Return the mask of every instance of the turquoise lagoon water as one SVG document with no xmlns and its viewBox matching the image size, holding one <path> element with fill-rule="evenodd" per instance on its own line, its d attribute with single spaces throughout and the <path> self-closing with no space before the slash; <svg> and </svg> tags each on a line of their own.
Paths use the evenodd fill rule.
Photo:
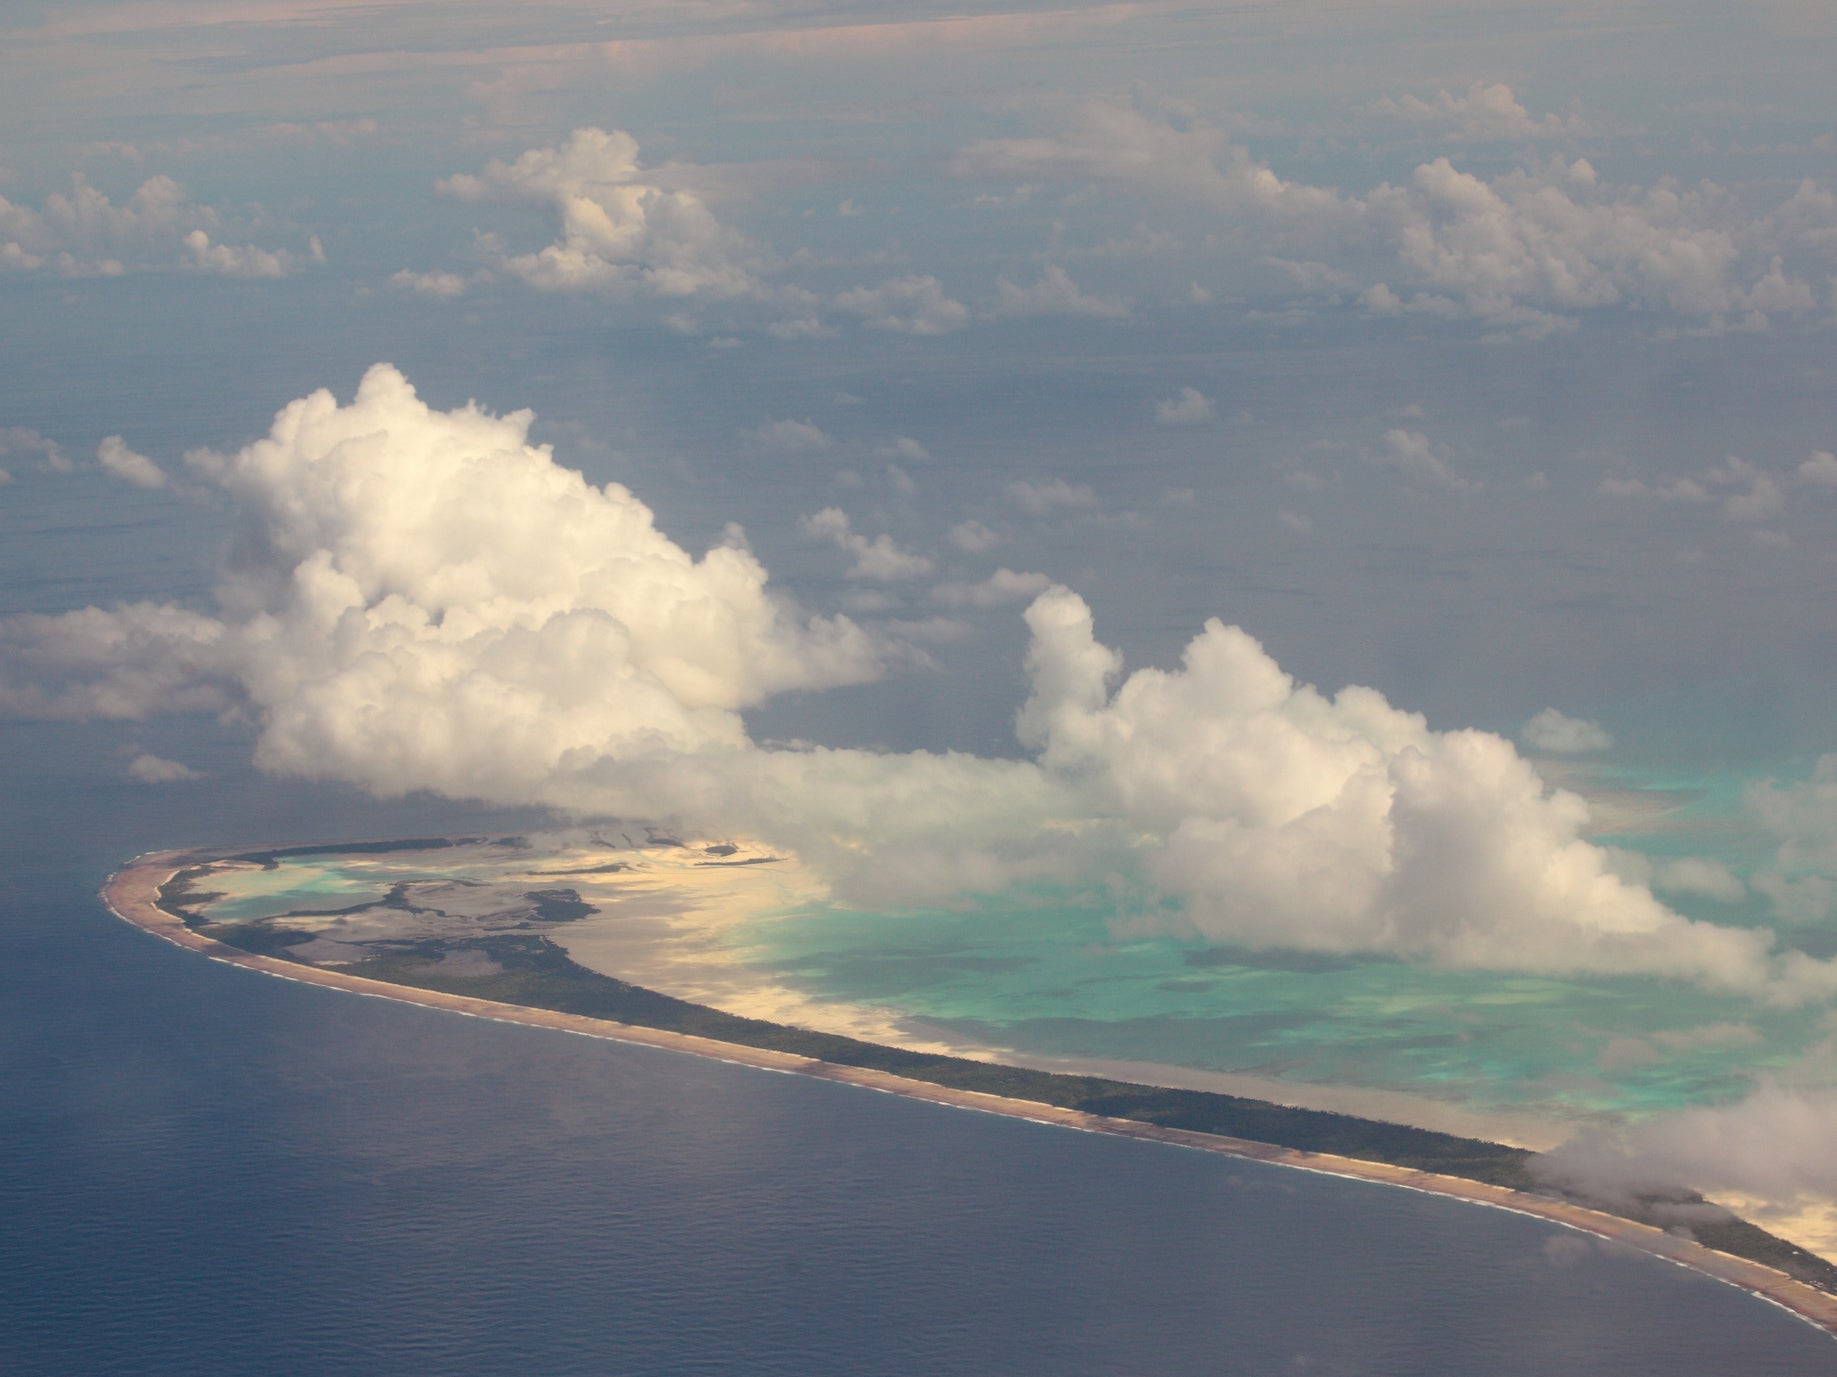
<svg viewBox="0 0 1837 1377">
<path fill-rule="evenodd" d="M 1304 1085 L 1370 1088 L 1424 1095 L 1476 1110 L 1622 1119 L 1742 1097 L 1764 1076 L 1792 1074 L 1830 1031 L 1825 1008 L 1782 1008 L 1681 983 L 1646 979 L 1575 979 L 1433 969 L 1390 960 L 1217 948 L 1170 936 L 1135 938 L 1100 897 L 1042 890 L 983 898 L 969 911 L 918 910 L 877 914 L 822 907 L 753 921 L 731 935 L 735 958 L 818 999 L 881 1006 L 943 1026 L 967 1039 L 1039 1055 L 1134 1060 L 1260 1076 Z M 1674 771 L 1598 765 L 1565 773 L 1564 785 L 1600 796 L 1598 842 L 1664 860 L 1690 855 L 1719 860 L 1744 882 L 1769 861 L 1773 847 L 1743 802 L 1754 782 L 1792 771 Z M 1736 926 L 1769 926 L 1763 899 L 1753 892 L 1735 905 L 1668 893 L 1665 901 L 1692 918 Z M 1782 940 L 1823 954 L 1819 933 L 1781 931 Z"/>
<path fill-rule="evenodd" d="M 1170 938 L 1117 941 L 1107 912 L 1066 897 L 987 900 L 975 911 L 880 914 L 818 909 L 752 923 L 734 936 L 738 958 L 817 998 L 896 1009 L 980 1041 L 1040 1055 L 1138 1060 L 1281 1079 L 1303 1084 L 1403 1090 L 1483 1110 L 1552 1110 L 1566 1115 L 1639 1114 L 1739 1097 L 1759 1073 L 1787 1069 L 1821 1033 L 1814 1011 L 1778 1009 L 1660 981 L 1582 981 L 1424 968 L 1395 962 L 1207 948 Z"/>
<path fill-rule="evenodd" d="M 213 881 L 209 888 L 226 891 L 228 896 L 210 905 L 211 918 L 223 922 L 244 922 L 287 911 L 345 907 L 382 898 L 387 886 L 379 887 L 376 875 L 350 871 L 336 864 L 289 861 L 270 870 L 237 873 L 233 883 Z"/>
</svg>

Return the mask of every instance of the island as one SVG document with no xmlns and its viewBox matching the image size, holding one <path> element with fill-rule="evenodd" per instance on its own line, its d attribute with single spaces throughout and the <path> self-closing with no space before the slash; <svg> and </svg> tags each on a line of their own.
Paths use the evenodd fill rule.
<svg viewBox="0 0 1837 1377">
<path fill-rule="evenodd" d="M 431 838 L 248 850 L 163 851 L 138 856 L 109 878 L 101 895 L 113 914 L 150 934 L 218 962 L 272 976 L 477 1017 L 526 1024 L 836 1082 L 932 1103 L 1420 1191 L 1532 1216 L 1641 1250 L 1755 1294 L 1837 1336 L 1837 1266 L 1683 1189 L 1621 1202 L 1590 1198 L 1543 1178 L 1529 1149 L 1379 1120 L 1226 1094 L 1022 1067 L 883 1043 L 729 1012 L 591 969 L 572 958 L 553 933 L 597 910 L 581 893 L 585 880 L 617 877 L 631 867 L 623 859 L 528 869 L 509 889 L 464 874 L 403 880 L 350 904 L 273 902 L 283 911 L 240 922 L 220 917 L 225 876 L 257 880 L 302 857 L 413 856 L 487 844 L 514 851 L 522 839 Z M 696 876 L 768 866 L 778 858 L 725 843 L 692 845 L 651 831 L 625 844 L 635 853 L 669 851 L 680 873 Z"/>
</svg>

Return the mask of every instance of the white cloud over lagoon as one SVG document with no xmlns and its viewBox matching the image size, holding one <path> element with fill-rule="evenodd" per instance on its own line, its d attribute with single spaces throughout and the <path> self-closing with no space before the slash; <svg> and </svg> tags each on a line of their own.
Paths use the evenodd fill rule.
<svg viewBox="0 0 1837 1377">
<path fill-rule="evenodd" d="M 1837 988 L 1830 966 L 1773 949 L 1771 934 L 1685 920 L 1583 838 L 1587 806 L 1543 781 L 1503 738 L 1477 731 L 1435 731 L 1365 687 L 1328 696 L 1290 678 L 1243 629 L 1209 622 L 1176 669 L 1122 672 L 1077 594 L 1024 573 L 961 588 L 965 606 L 1029 596 L 1028 696 L 1017 731 L 1029 758 L 759 746 L 742 714 L 776 694 L 862 682 L 883 672 L 896 648 L 846 619 L 813 616 L 768 593 L 766 574 L 737 531 L 697 560 L 656 529 L 649 510 L 616 483 L 596 489 L 527 440 L 531 414 L 430 410 L 396 370 L 379 364 L 347 405 L 321 391 L 283 408 L 269 435 L 232 454 L 195 453 L 193 472 L 230 496 L 245 534 L 223 570 L 213 611 L 146 603 L 0 622 L 0 705 L 13 714 L 134 719 L 172 710 L 237 710 L 257 723 L 256 762 L 277 774 L 342 780 L 379 794 L 435 793 L 752 832 L 798 850 L 854 902 L 911 904 L 984 892 L 1023 880 L 1105 888 L 1128 897 L 1128 922 L 1246 946 L 1387 954 L 1444 965 L 1571 974 L 1656 975 L 1762 997 L 1823 997 Z M 876 553 L 838 510 L 813 533 Z"/>
<path fill-rule="evenodd" d="M 1520 732 L 1520 739 L 1534 751 L 1560 755 L 1588 754 L 1608 750 L 1613 746 L 1613 737 L 1597 722 L 1568 716 L 1553 708 L 1546 708 L 1529 720 Z"/>
</svg>

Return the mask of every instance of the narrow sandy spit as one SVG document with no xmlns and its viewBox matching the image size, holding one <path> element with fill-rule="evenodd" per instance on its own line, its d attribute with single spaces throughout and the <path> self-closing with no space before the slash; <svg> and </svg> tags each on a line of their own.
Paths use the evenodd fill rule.
<svg viewBox="0 0 1837 1377">
<path fill-rule="evenodd" d="M 159 852 L 135 858 L 107 881 L 101 896 L 115 916 L 158 937 L 217 961 L 281 978 L 477 1017 L 661 1048 L 760 1069 L 803 1075 L 939 1104 L 1089 1132 L 1152 1141 L 1321 1174 L 1400 1187 L 1538 1218 L 1632 1247 L 1749 1292 L 1837 1337 L 1837 1299 L 1777 1271 L 1638 1223 L 1564 1202 L 1488 1184 L 1406 1168 L 1101 1116 L 1050 1105 L 949 1088 L 872 1069 L 842 1066 L 787 1053 L 609 1021 L 398 985 L 245 952 L 200 935 L 157 907 L 158 890 L 182 867 L 207 858 L 205 853 Z"/>
</svg>

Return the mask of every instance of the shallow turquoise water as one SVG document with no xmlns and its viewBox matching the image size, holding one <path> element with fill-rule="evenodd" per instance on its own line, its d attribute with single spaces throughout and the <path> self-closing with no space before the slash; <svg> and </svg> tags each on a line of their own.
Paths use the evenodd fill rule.
<svg viewBox="0 0 1837 1377">
<path fill-rule="evenodd" d="M 349 872 L 334 864 L 289 861 L 270 871 L 242 872 L 212 880 L 206 888 L 227 891 L 229 896 L 210 905 L 210 917 L 219 922 L 240 922 L 299 909 L 326 909 L 352 906 L 384 897 L 388 885 L 379 883 L 374 873 Z"/>
<path fill-rule="evenodd" d="M 1026 903 L 987 899 L 976 913 L 921 911 L 889 915 L 818 909 L 751 924 L 734 935 L 739 958 L 816 997 L 884 1006 L 949 1026 L 972 1038 L 1042 1054 L 1153 1061 L 1321 1084 L 1407 1090 L 1479 1108 L 1639 1114 L 1740 1096 L 1758 1072 L 1790 1066 L 1818 1034 L 1816 1016 L 1657 981 L 1580 981 L 1424 968 L 1388 961 L 1311 957 L 1207 947 L 1170 938 L 1118 941 L 1110 936 L 1107 913 L 1072 901 Z"/>
<path fill-rule="evenodd" d="M 876 914 L 821 907 L 752 922 L 731 935 L 735 957 L 816 998 L 877 1005 L 944 1025 L 968 1038 L 1038 1054 L 1151 1061 L 1324 1085 L 1376 1088 L 1428 1095 L 1472 1108 L 1628 1117 L 1740 1098 L 1764 1075 L 1786 1071 L 1826 1036 L 1822 1009 L 1783 1009 L 1674 982 L 1620 979 L 1581 980 L 1427 968 L 1394 961 L 1215 948 L 1173 937 L 1128 938 L 1114 911 L 1090 895 L 1042 892 L 984 897 L 972 912 L 923 910 Z M 1596 840 L 1659 860 L 1688 855 L 1718 859 L 1745 880 L 1771 853 L 1742 802 L 1750 785 L 1774 772 L 1681 772 L 1595 766 L 1588 774 L 1602 787 L 1640 792 L 1667 805 L 1598 834 Z M 1691 896 L 1663 896 L 1687 916 L 1735 926 L 1767 925 L 1760 898 L 1731 905 Z"/>
</svg>

